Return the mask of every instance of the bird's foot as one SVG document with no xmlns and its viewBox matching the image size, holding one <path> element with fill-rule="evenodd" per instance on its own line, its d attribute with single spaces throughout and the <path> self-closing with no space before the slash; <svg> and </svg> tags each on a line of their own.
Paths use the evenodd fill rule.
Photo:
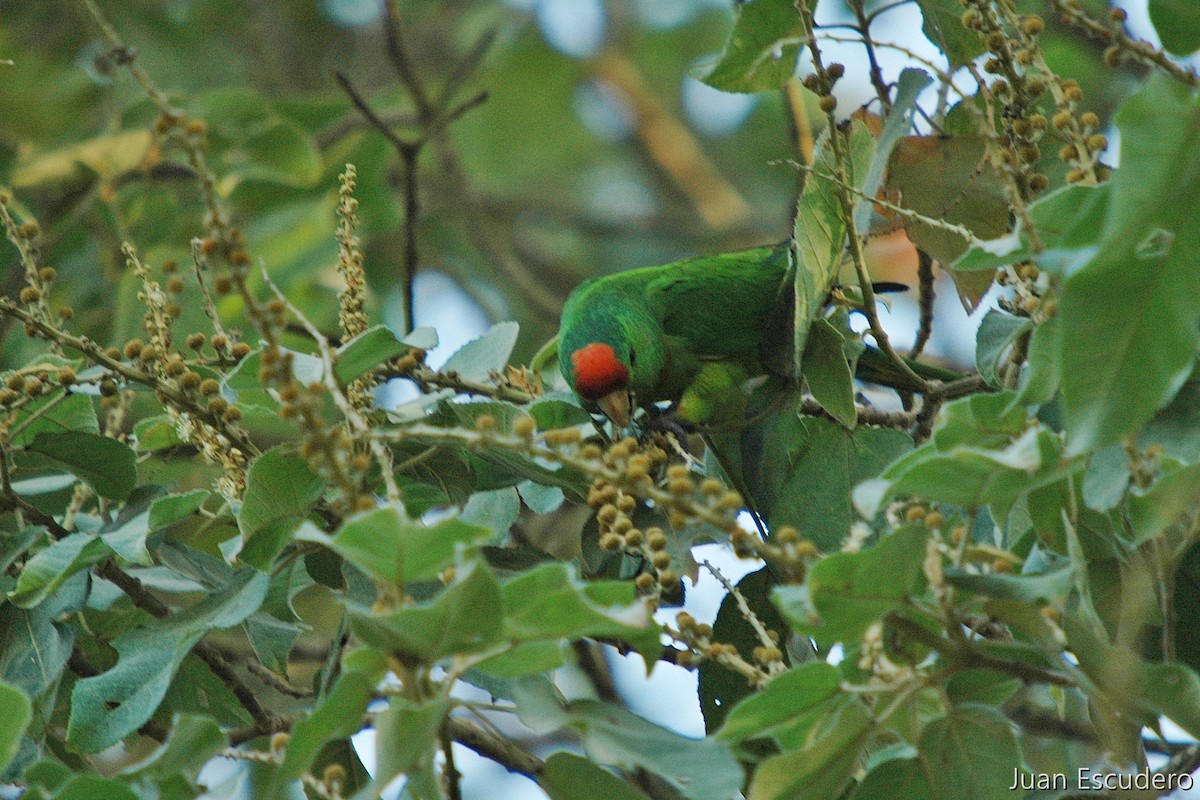
<svg viewBox="0 0 1200 800">
<path fill-rule="evenodd" d="M 650 416 L 643 427 L 641 437 L 643 441 L 657 440 L 668 452 L 676 455 L 690 467 L 701 465 L 701 461 L 692 452 L 689 441 L 691 435 L 696 432 L 695 426 L 682 420 L 674 411 L 670 410 Z"/>
</svg>

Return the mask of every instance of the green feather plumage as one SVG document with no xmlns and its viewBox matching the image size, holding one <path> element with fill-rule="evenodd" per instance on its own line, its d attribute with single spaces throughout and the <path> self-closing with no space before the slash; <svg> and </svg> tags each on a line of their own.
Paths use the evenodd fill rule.
<svg viewBox="0 0 1200 800">
<path fill-rule="evenodd" d="M 728 420 L 745 407 L 745 394 L 730 386 L 736 376 L 769 373 L 785 377 L 792 376 L 791 315 L 793 310 L 789 248 L 787 242 L 714 256 L 704 256 L 600 277 L 581 284 L 569 297 L 563 311 L 558 341 L 559 363 L 569 386 L 578 393 L 571 354 L 592 343 L 608 344 L 629 373 L 629 387 L 639 404 L 667 401 L 679 404 L 680 417 L 690 422 Z M 859 377 L 904 391 L 918 390 L 909 377 L 875 348 L 867 348 L 858 361 Z M 951 380 L 961 376 L 914 360 L 907 363 L 926 379 Z"/>
<path fill-rule="evenodd" d="M 765 326 L 787 297 L 788 257 L 786 244 L 685 260 L 661 266 L 640 268 L 591 280 L 578 287 L 568 299 L 562 315 L 559 340 L 560 364 L 570 387 L 576 388 L 570 354 L 594 342 L 609 344 L 630 372 L 630 386 L 639 402 L 677 401 L 696 380 L 706 361 L 731 361 L 760 372 Z"/>
</svg>

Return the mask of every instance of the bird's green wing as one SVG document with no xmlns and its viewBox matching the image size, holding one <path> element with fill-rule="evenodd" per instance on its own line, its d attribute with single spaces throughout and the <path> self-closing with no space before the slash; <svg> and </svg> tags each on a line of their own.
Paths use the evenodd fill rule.
<svg viewBox="0 0 1200 800">
<path fill-rule="evenodd" d="M 658 268 L 658 273 L 646 286 L 646 299 L 661 321 L 664 334 L 682 342 L 695 356 L 738 357 L 757 354 L 773 312 L 785 296 L 788 256 L 786 246 L 756 248 L 732 253 L 690 259 Z"/>
</svg>

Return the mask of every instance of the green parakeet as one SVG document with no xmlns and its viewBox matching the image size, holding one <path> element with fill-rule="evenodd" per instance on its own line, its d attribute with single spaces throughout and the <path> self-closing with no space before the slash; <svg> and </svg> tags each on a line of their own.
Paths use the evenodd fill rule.
<svg viewBox="0 0 1200 800">
<path fill-rule="evenodd" d="M 787 243 L 719 255 L 693 258 L 665 265 L 636 269 L 590 280 L 577 287 L 568 299 L 562 313 L 558 344 L 560 368 L 570 388 L 583 399 L 595 404 L 620 427 L 627 427 L 637 406 L 670 400 L 682 421 L 693 423 L 737 422 L 746 405 L 746 396 L 758 375 L 788 375 L 792 362 L 789 251 Z M 865 373 L 873 362 L 877 367 L 883 355 L 869 349 L 860 360 L 860 377 L 881 380 Z M 914 388 L 888 381 L 899 389 Z"/>
</svg>

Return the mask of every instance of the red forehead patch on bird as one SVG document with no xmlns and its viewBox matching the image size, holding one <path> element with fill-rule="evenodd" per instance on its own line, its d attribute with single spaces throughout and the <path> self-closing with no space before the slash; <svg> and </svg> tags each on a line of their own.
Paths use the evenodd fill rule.
<svg viewBox="0 0 1200 800">
<path fill-rule="evenodd" d="M 591 343 L 577 350 L 570 355 L 575 375 L 575 386 L 578 393 L 587 399 L 596 400 L 614 391 L 628 386 L 629 374 L 627 367 L 618 360 L 614 350 L 610 345 L 602 343 Z"/>
</svg>

